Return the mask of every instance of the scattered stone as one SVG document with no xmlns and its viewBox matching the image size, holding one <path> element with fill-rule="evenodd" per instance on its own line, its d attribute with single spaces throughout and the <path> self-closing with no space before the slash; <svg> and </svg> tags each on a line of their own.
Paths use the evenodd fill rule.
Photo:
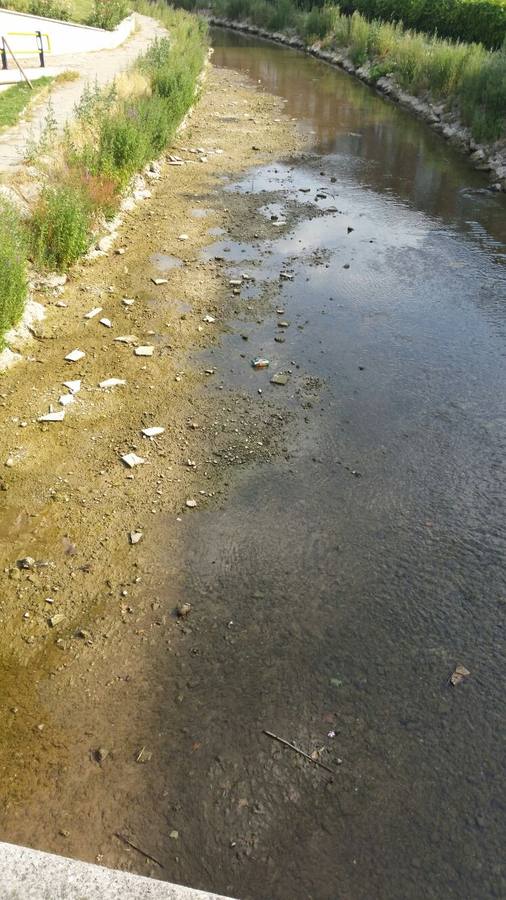
<svg viewBox="0 0 506 900">
<path fill-rule="evenodd" d="M 126 380 L 112 377 L 103 381 L 99 383 L 99 388 L 105 389 L 113 387 L 122 385 L 126 385 Z"/>
<path fill-rule="evenodd" d="M 18 560 L 16 564 L 19 569 L 32 569 L 36 567 L 36 562 L 32 557 L 28 556 L 19 560 Z"/>
<path fill-rule="evenodd" d="M 74 402 L 75 402 L 75 397 L 72 393 L 68 393 L 66 394 L 62 394 L 59 398 L 59 402 L 62 406 L 66 406 Z"/>
<path fill-rule="evenodd" d="M 109 750 L 105 748 L 101 747 L 94 751 L 94 758 L 98 763 L 102 763 L 109 755 Z"/>
<path fill-rule="evenodd" d="M 274 341 L 278 343 L 284 343 L 286 339 L 285 338 L 285 337 L 281 335 L 277 335 L 274 337 Z"/>
<path fill-rule="evenodd" d="M 146 463 L 145 459 L 132 452 L 133 453 L 126 454 L 121 456 L 121 460 L 130 468 Z"/>
<path fill-rule="evenodd" d="M 462 665 L 458 665 L 450 677 L 450 683 L 454 686 L 456 686 L 463 682 L 471 673 L 466 667 Z"/>
<path fill-rule="evenodd" d="M 95 308 L 94 308 L 84 315 L 85 320 L 86 319 L 91 319 L 95 317 L 101 312 L 102 312 L 102 307 L 97 307 Z"/>
<path fill-rule="evenodd" d="M 288 383 L 289 377 L 288 375 L 281 373 L 276 373 L 270 380 L 272 384 L 281 385 L 285 385 Z"/>
<path fill-rule="evenodd" d="M 229 281 L 229 285 L 234 287 L 237 286 L 241 286 L 242 284 L 242 279 L 230 279 Z"/>
<path fill-rule="evenodd" d="M 135 545 L 139 543 L 142 539 L 143 537 L 143 533 L 141 532 L 130 532 L 129 535 L 129 540 L 131 545 Z"/>
<path fill-rule="evenodd" d="M 197 507 L 197 501 L 193 499 L 187 499 L 186 502 L 186 506 L 189 508 L 193 508 Z"/>
<path fill-rule="evenodd" d="M 134 335 L 123 335 L 125 336 L 121 336 L 114 338 L 115 342 L 118 342 L 130 345 L 136 344 L 137 342 L 137 337 Z"/>
<path fill-rule="evenodd" d="M 71 394 L 76 394 L 80 391 L 81 387 L 81 380 L 71 380 L 63 382 L 63 386 L 67 388 Z"/>
<path fill-rule="evenodd" d="M 192 608 L 191 604 L 186 602 L 181 604 L 177 606 L 176 611 L 178 618 L 186 618 L 189 614 L 191 612 Z"/>
<path fill-rule="evenodd" d="M 110 328 L 112 327 L 112 323 L 111 320 L 105 317 L 101 319 L 100 320 L 100 324 L 101 324 L 105 327 Z"/>
<path fill-rule="evenodd" d="M 290 323 L 286 321 L 278 321 L 278 327 L 283 328 L 288 328 Z"/>
<path fill-rule="evenodd" d="M 203 321 L 206 323 L 210 324 L 215 323 L 216 319 L 212 316 L 208 314 L 203 317 Z"/>
<path fill-rule="evenodd" d="M 134 305 L 135 301 L 133 298 L 123 298 L 122 301 L 123 305 L 129 307 L 133 305 Z"/>
<path fill-rule="evenodd" d="M 352 233 L 355 229 L 353 227 L 349 226 L 347 228 L 347 234 L 348 234 Z"/>
<path fill-rule="evenodd" d="M 265 358 L 257 357 L 252 360 L 251 363 L 252 367 L 256 369 L 267 368 L 270 364 L 269 360 Z"/>
<path fill-rule="evenodd" d="M 178 238 L 181 241 L 185 241 L 189 239 L 187 234 L 183 234 L 185 233 L 181 234 L 180 234 Z"/>
<path fill-rule="evenodd" d="M 156 286 L 159 286 L 168 283 L 168 279 L 164 278 L 156 278 L 152 277 L 151 280 Z"/>
<path fill-rule="evenodd" d="M 52 629 L 63 621 L 64 621 L 65 617 L 63 614 L 59 613 L 54 615 L 48 619 L 48 623 Z"/>
<path fill-rule="evenodd" d="M 126 251 L 125 248 L 116 248 L 114 252 L 115 252 L 116 255 L 124 255 Z"/>
<path fill-rule="evenodd" d="M 348 263 L 344 264 L 343 267 L 344 269 L 348 269 L 350 268 L 350 264 Z"/>
<path fill-rule="evenodd" d="M 179 838 L 179 832 L 176 830 L 174 830 L 170 832 L 169 837 L 174 840 L 178 840 Z"/>
<path fill-rule="evenodd" d="M 55 412 L 51 412 L 38 418 L 37 422 L 60 422 L 64 420 L 65 414 L 65 410 Z"/>
<path fill-rule="evenodd" d="M 154 353 L 154 346 L 150 345 L 145 345 L 134 348 L 134 355 L 142 357 L 152 357 Z"/>
<path fill-rule="evenodd" d="M 165 432 L 165 428 L 156 426 L 142 429 L 142 433 L 145 437 L 152 438 L 162 434 Z"/>
<path fill-rule="evenodd" d="M 294 274 L 292 274 L 286 271 L 281 271 L 279 277 L 283 280 L 290 280 L 290 281 L 294 279 Z"/>
<path fill-rule="evenodd" d="M 76 362 L 84 358 L 86 354 L 82 351 L 78 349 L 75 349 L 65 356 L 65 360 L 71 362 Z"/>
</svg>

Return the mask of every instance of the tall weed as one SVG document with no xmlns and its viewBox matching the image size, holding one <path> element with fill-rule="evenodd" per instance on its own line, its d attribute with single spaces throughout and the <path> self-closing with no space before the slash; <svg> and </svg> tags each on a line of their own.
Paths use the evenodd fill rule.
<svg viewBox="0 0 506 900">
<path fill-rule="evenodd" d="M 25 230 L 19 216 L 13 206 L 0 198 L 0 350 L 3 346 L 3 335 L 18 321 L 22 314 L 27 291 L 26 265 L 27 261 L 27 244 Z"/>
</svg>

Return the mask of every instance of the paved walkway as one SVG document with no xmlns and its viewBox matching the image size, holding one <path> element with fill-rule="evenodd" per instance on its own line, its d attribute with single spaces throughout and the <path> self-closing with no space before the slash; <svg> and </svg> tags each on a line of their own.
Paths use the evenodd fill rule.
<svg viewBox="0 0 506 900">
<path fill-rule="evenodd" d="M 166 35 L 166 30 L 155 20 L 146 16 L 136 15 L 137 28 L 124 44 L 115 49 L 80 54 L 52 56 L 47 57 L 47 66 L 62 71 L 70 70 L 79 72 L 79 79 L 56 86 L 51 93 L 52 105 L 58 128 L 62 131 L 66 121 L 73 116 L 74 105 L 79 101 L 86 83 L 93 84 L 97 81 L 102 86 L 112 81 L 116 75 L 129 68 L 138 55 L 143 53 L 155 37 Z M 16 126 L 0 133 L 0 179 L 4 182 L 8 181 L 9 174 L 14 173 L 22 164 L 25 156 L 27 143 L 31 139 L 37 141 L 43 128 L 47 115 L 48 98 L 39 104 L 36 102 L 28 120 L 21 119 Z"/>
<path fill-rule="evenodd" d="M 0 897 L 4 900 L 227 900 L 227 898 L 173 884 L 110 869 L 6 843 L 0 843 Z"/>
</svg>

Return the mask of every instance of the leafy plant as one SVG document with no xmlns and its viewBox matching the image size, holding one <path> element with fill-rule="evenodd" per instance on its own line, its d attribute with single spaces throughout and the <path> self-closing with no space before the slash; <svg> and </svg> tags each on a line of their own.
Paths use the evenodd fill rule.
<svg viewBox="0 0 506 900">
<path fill-rule="evenodd" d="M 3 335 L 18 321 L 22 314 L 27 292 L 27 281 L 26 272 L 27 250 L 26 232 L 18 214 L 12 205 L 0 198 L 0 350 L 3 345 Z"/>
<path fill-rule="evenodd" d="M 68 184 L 46 188 L 42 194 L 34 211 L 30 224 L 32 252 L 36 265 L 44 269 L 61 271 L 74 262 L 86 251 L 89 245 L 91 232 L 91 207 L 89 199 L 84 192 Z"/>
<path fill-rule="evenodd" d="M 129 7 L 127 0 L 94 0 L 94 9 L 88 23 L 93 26 L 108 30 L 112 30 L 128 15 Z"/>
</svg>

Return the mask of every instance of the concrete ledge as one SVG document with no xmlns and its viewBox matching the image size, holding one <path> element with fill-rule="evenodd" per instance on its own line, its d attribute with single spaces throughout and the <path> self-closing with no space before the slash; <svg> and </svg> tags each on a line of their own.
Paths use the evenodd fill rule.
<svg viewBox="0 0 506 900">
<path fill-rule="evenodd" d="M 16 845 L 0 842 L 0 897 L 4 900 L 232 900 L 217 895 L 143 877 L 34 850 Z"/>
</svg>

